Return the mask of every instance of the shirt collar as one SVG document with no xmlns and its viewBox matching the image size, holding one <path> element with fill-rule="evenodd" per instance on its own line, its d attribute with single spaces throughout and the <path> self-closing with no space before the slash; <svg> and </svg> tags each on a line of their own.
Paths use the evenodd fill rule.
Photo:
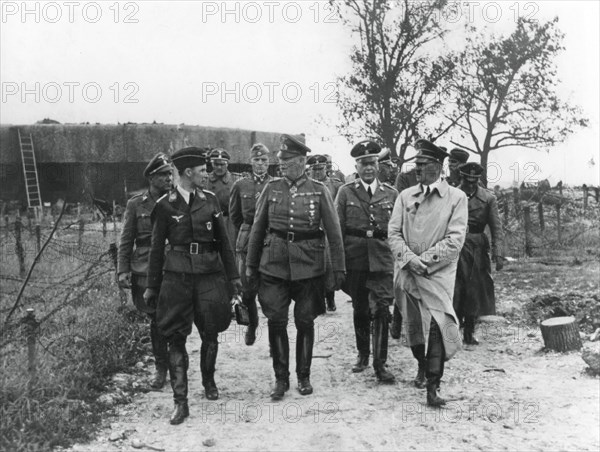
<svg viewBox="0 0 600 452">
<path fill-rule="evenodd" d="M 367 191 L 369 186 L 371 189 L 372 194 L 374 194 L 376 191 L 378 187 L 378 180 L 376 177 L 373 182 L 370 184 L 365 183 L 361 178 L 360 180 L 366 192 Z"/>
<path fill-rule="evenodd" d="M 437 180 L 429 185 L 430 191 L 430 193 L 432 193 L 434 189 L 438 188 L 438 192 L 439 190 L 439 186 L 442 180 L 440 175 L 440 177 Z M 423 192 L 425 192 L 427 187 L 427 185 L 421 184 L 421 188 Z"/>
<path fill-rule="evenodd" d="M 178 184 L 177 187 L 176 187 L 178 191 L 184 199 L 187 204 L 189 204 L 190 192 L 189 192 L 180 186 Z"/>
<path fill-rule="evenodd" d="M 257 175 L 256 173 L 253 173 L 254 180 L 261 183 L 265 181 L 268 175 L 266 172 L 261 175 Z"/>
</svg>

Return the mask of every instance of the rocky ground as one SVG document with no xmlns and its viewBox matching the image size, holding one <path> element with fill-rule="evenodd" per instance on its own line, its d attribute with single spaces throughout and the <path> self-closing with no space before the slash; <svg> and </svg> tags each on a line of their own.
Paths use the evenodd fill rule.
<svg viewBox="0 0 600 452">
<path fill-rule="evenodd" d="M 579 352 L 563 354 L 544 351 L 538 326 L 521 323 L 523 303 L 541 293 L 560 293 L 560 289 L 598 291 L 598 262 L 592 262 L 583 268 L 563 267 L 534 267 L 523 264 L 512 264 L 502 273 L 496 274 L 499 313 L 503 316 L 489 318 L 478 326 L 479 346 L 468 346 L 446 365 L 441 395 L 451 400 L 443 410 L 431 409 L 425 405 L 425 391 L 414 388 L 411 382 L 416 372 L 416 364 L 408 348 L 396 339 L 390 341 L 389 368 L 398 378 L 394 385 L 379 385 L 371 369 L 359 374 L 351 373 L 355 355 L 351 305 L 343 293 L 337 293 L 338 311 L 321 316 L 317 322 L 312 377 L 315 394 L 303 397 L 298 393 L 292 364 L 292 387 L 282 402 L 271 403 L 269 397 L 273 376 L 269 355 L 265 319 L 261 316 L 260 335 L 255 346 L 247 347 L 243 341 L 243 329 L 234 325 L 222 335 L 216 377 L 221 396 L 217 402 L 206 401 L 200 379 L 199 362 L 200 342 L 197 333 L 189 337 L 188 348 L 190 355 L 190 417 L 180 426 L 170 426 L 168 420 L 173 405 L 169 386 L 161 392 L 137 393 L 130 403 L 116 405 L 94 443 L 74 445 L 72 451 L 129 450 L 368 450 L 598 450 L 600 446 L 600 380 L 588 372 Z M 289 330 L 292 341 L 295 335 L 293 323 Z M 294 362 L 293 341 L 290 361 Z"/>
</svg>

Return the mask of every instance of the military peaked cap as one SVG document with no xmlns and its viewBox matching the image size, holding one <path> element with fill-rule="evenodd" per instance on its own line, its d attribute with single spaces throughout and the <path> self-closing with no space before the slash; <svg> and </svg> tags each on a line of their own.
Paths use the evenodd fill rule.
<svg viewBox="0 0 600 452">
<path fill-rule="evenodd" d="M 269 149 L 263 144 L 261 143 L 257 143 L 252 146 L 250 153 L 251 151 L 251 158 L 261 157 L 264 156 L 268 156 L 270 153 Z"/>
<path fill-rule="evenodd" d="M 205 165 L 206 163 L 206 151 L 201 148 L 192 146 L 181 149 L 172 154 L 171 159 L 177 170 L 181 172 L 187 168 L 192 168 L 196 166 Z"/>
<path fill-rule="evenodd" d="M 478 178 L 482 175 L 484 170 L 483 166 L 478 163 L 474 162 L 469 162 L 464 164 L 459 167 L 460 173 L 463 177 L 474 178 Z"/>
<path fill-rule="evenodd" d="M 437 162 L 443 164 L 444 160 L 448 155 L 443 149 L 439 147 L 427 140 L 423 139 L 420 139 L 416 141 L 414 146 L 418 152 L 416 159 L 416 163 L 421 163 L 431 161 Z"/>
<path fill-rule="evenodd" d="M 153 157 L 145 168 L 143 173 L 144 177 L 148 177 L 154 174 L 159 173 L 165 171 L 172 171 L 171 160 L 167 155 L 162 153 L 158 153 Z"/>
<path fill-rule="evenodd" d="M 216 148 L 211 151 L 208 157 L 212 160 L 224 160 L 229 161 L 231 158 L 228 152 L 225 150 L 221 148 Z"/>
<path fill-rule="evenodd" d="M 306 156 L 306 154 L 311 152 L 311 149 L 305 145 L 305 139 L 304 135 L 295 135 L 283 134 L 280 138 L 280 150 L 277 156 L 282 159 L 287 159 L 299 156 Z"/>
<path fill-rule="evenodd" d="M 381 152 L 381 146 L 377 143 L 373 141 L 369 140 L 364 140 L 354 145 L 350 152 L 351 156 L 357 160 L 368 157 L 379 157 L 379 153 Z"/>
<path fill-rule="evenodd" d="M 324 167 L 325 165 L 328 161 L 326 156 L 324 155 L 313 155 L 307 160 L 307 164 L 313 167 Z"/>
<path fill-rule="evenodd" d="M 466 151 L 462 149 L 458 148 L 455 148 L 450 151 L 450 158 L 455 160 L 461 163 L 466 163 L 469 157 L 469 153 Z"/>
</svg>

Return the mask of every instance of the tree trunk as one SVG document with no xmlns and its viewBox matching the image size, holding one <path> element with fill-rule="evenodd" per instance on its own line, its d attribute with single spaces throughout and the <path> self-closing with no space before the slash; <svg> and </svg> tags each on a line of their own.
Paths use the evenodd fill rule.
<svg viewBox="0 0 600 452">
<path fill-rule="evenodd" d="M 577 322 L 573 316 L 555 317 L 543 321 L 540 326 L 543 339 L 546 348 L 557 351 L 562 352 L 581 349 L 582 345 Z"/>
<path fill-rule="evenodd" d="M 488 181 L 487 172 L 488 159 L 489 155 L 489 151 L 484 150 L 481 154 L 481 159 L 480 164 L 484 167 L 484 171 L 480 179 L 483 185 L 487 188 Z"/>
</svg>

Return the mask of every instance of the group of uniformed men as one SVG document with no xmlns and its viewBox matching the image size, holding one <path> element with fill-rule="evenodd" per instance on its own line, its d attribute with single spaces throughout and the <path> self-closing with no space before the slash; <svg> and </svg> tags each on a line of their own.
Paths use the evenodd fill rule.
<svg viewBox="0 0 600 452">
<path fill-rule="evenodd" d="M 120 287 L 130 287 L 135 305 L 148 314 L 156 369 L 151 385 L 155 390 L 163 387 L 169 374 L 175 405 L 170 424 L 180 424 L 189 415 L 186 341 L 194 323 L 201 337 L 200 367 L 206 398 L 214 401 L 220 396 L 214 378 L 218 346 L 218 333 L 227 329 L 231 321 L 231 298 L 239 294 L 251 315 L 244 342 L 253 345 L 259 320 L 256 297 L 267 320 L 269 341 L 275 377 L 271 400 L 281 400 L 290 388 L 288 314 L 293 299 L 296 331 L 296 371 L 300 395 L 313 393 L 310 376 L 316 316 L 335 309 L 334 292 L 341 289 L 351 297 L 358 358 L 351 371 L 361 372 L 368 368 L 372 349 L 372 363 L 377 379 L 384 384 L 396 381 L 387 365 L 390 306 L 396 306 L 391 335 L 398 339 L 402 322 L 407 341 L 419 365 L 414 385 L 427 389 L 427 404 L 439 407 L 446 402 L 437 394 L 445 363 L 460 347 L 459 327 L 467 344 L 477 344 L 473 331 L 478 315 L 494 313 L 495 305 L 486 224 L 490 228 L 497 271 L 502 267 L 502 234 L 494 195 L 478 183 L 483 169 L 478 163 L 466 163 L 468 152 L 456 148 L 449 153 L 425 139 L 416 141 L 415 170 L 397 175 L 396 188 L 378 178 L 389 162 L 389 152 L 370 139 L 356 144 L 350 153 L 356 162 L 356 178 L 346 184 L 331 176 L 330 158 L 320 155 L 306 156 L 311 152 L 302 135 L 282 135 L 278 155 L 281 178 L 267 175 L 270 151 L 264 144 L 254 144 L 249 153 L 253 173 L 246 177 L 234 176 L 228 169 L 229 153 L 219 148 L 208 153 L 199 147 L 187 147 L 167 156 L 161 153 L 153 158 L 144 171 L 150 189 L 128 201 L 119 249 L 118 276 Z M 442 178 L 443 161 L 450 156 L 450 177 Z M 178 184 L 172 188 L 172 166 L 178 171 Z M 214 172 L 206 174 L 209 161 Z"/>
</svg>

